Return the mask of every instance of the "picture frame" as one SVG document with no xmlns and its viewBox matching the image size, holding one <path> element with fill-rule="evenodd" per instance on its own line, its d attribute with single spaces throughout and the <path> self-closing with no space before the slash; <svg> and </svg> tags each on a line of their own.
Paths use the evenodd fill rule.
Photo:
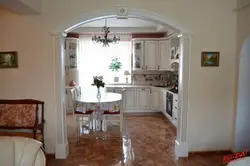
<svg viewBox="0 0 250 166">
<path fill-rule="evenodd" d="M 219 66 L 219 62 L 220 52 L 201 52 L 201 66 L 206 67 L 217 67 Z"/>
<path fill-rule="evenodd" d="M 15 51 L 8 51 L 6 52 L 0 52 L 0 68 L 18 68 L 18 59 L 17 52 Z"/>
</svg>

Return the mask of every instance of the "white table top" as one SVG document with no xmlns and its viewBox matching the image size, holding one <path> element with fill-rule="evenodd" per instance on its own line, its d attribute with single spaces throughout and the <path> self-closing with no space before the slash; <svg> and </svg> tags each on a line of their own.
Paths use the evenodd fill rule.
<svg viewBox="0 0 250 166">
<path fill-rule="evenodd" d="M 101 93 L 101 97 L 99 100 L 97 97 L 97 93 L 84 93 L 80 96 L 75 99 L 75 101 L 86 103 L 105 103 L 118 101 L 122 99 L 122 95 L 118 93 L 114 93 L 104 92 L 106 93 Z"/>
<path fill-rule="evenodd" d="M 227 166 L 250 166 L 250 157 L 246 157 L 236 160 L 233 161 L 228 164 Z"/>
</svg>

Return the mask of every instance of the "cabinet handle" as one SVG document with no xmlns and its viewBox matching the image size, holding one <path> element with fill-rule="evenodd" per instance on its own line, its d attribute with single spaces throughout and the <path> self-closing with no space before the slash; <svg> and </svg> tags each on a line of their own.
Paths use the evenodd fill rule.
<svg viewBox="0 0 250 166">
<path fill-rule="evenodd" d="M 146 71 L 147 69 L 147 64 L 146 66 Z"/>
<path fill-rule="evenodd" d="M 174 101 L 178 102 L 178 100 L 176 100 Z"/>
<path fill-rule="evenodd" d="M 174 108 L 177 109 L 177 107 Z"/>
<path fill-rule="evenodd" d="M 158 65 L 158 71 L 160 69 L 160 65 Z"/>
<path fill-rule="evenodd" d="M 141 90 L 145 90 L 145 88 L 141 88 Z"/>
</svg>

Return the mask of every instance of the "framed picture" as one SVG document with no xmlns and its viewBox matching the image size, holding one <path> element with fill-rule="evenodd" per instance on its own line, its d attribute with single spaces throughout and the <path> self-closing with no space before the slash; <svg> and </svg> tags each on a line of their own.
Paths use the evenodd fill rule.
<svg viewBox="0 0 250 166">
<path fill-rule="evenodd" d="M 220 53 L 218 52 L 202 52 L 201 55 L 201 66 L 209 66 L 218 67 L 219 65 L 219 57 Z"/>
<path fill-rule="evenodd" d="M 18 61 L 17 52 L 0 52 L 0 68 L 17 68 L 18 66 Z"/>
</svg>

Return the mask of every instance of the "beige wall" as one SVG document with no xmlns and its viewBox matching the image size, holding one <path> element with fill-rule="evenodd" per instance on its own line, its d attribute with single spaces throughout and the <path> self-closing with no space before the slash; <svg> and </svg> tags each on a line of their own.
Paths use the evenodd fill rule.
<svg viewBox="0 0 250 166">
<path fill-rule="evenodd" d="M 228 149 L 232 147 L 234 100 L 234 89 L 236 38 L 236 28 L 237 14 L 231 11 L 236 7 L 236 0 L 157 0 L 159 1 L 141 0 L 108 0 L 104 1 L 96 0 L 84 0 L 80 1 L 74 0 L 44 0 L 42 15 L 29 18 L 18 17 L 12 14 L 8 14 L 3 17 L 0 16 L 1 25 L 4 24 L 4 30 L 0 31 L 0 35 L 4 35 L 4 38 L 0 38 L 0 50 L 10 50 L 15 49 L 19 51 L 20 57 L 20 68 L 17 70 L 1 70 L 0 73 L 4 81 L 4 86 L 0 86 L 1 98 L 25 97 L 24 96 L 37 98 L 47 101 L 46 116 L 48 118 L 47 129 L 47 134 L 50 133 L 47 140 L 52 144 L 54 140 L 54 122 L 50 120 L 54 118 L 54 101 L 52 97 L 53 88 L 53 84 L 52 44 L 52 40 L 45 31 L 37 22 L 41 22 L 43 26 L 49 27 L 46 31 L 61 31 L 87 18 L 91 18 L 91 13 L 98 11 L 103 15 L 107 15 L 115 11 L 115 5 L 124 5 L 156 13 L 173 25 L 181 29 L 185 29 L 192 33 L 192 43 L 190 65 L 190 82 L 188 122 L 188 141 L 190 150 L 196 151 L 200 150 L 219 149 Z M 200 67 L 201 51 L 220 51 L 220 67 Z M 34 76 L 38 72 L 41 76 Z M 28 36 L 24 35 L 27 33 L 31 34 Z M 39 82 L 40 89 L 37 88 Z M 24 75 L 28 78 L 23 79 Z"/>
<path fill-rule="evenodd" d="M 249 102 L 247 101 L 249 94 L 248 88 L 247 88 L 249 80 L 248 63 L 247 63 L 249 59 L 249 50 L 250 28 L 250 24 L 249 20 L 250 12 L 250 7 L 248 6 L 241 9 L 237 12 L 238 16 L 238 37 L 237 52 L 240 57 L 239 68 L 239 82 L 236 82 L 240 85 L 239 86 L 236 90 L 238 94 L 238 103 L 236 115 L 237 116 L 235 130 L 235 144 L 234 148 L 236 151 L 240 151 L 243 149 L 249 149 L 250 142 L 249 141 L 249 126 L 249 120 L 250 116 L 249 111 Z M 244 6 L 248 4 L 250 4 L 250 0 L 239 0 L 239 6 Z M 247 43 L 247 39 L 248 37 L 248 41 Z M 243 52 L 243 48 L 244 46 L 244 50 Z"/>
<path fill-rule="evenodd" d="M 0 13 L 0 20 L 1 24 L 0 29 L 0 51 L 18 51 L 18 57 L 19 65 L 18 69 L 1 69 L 0 72 L 1 79 L 0 88 L 0 99 L 13 99 L 30 98 L 45 101 L 45 117 L 46 121 L 45 132 L 45 137 L 46 147 L 49 152 L 54 152 L 55 136 L 54 127 L 55 123 L 54 110 L 54 84 L 52 48 L 52 38 L 44 28 L 42 28 L 42 24 L 37 23 L 27 17 L 22 17 L 1 8 Z"/>
</svg>

